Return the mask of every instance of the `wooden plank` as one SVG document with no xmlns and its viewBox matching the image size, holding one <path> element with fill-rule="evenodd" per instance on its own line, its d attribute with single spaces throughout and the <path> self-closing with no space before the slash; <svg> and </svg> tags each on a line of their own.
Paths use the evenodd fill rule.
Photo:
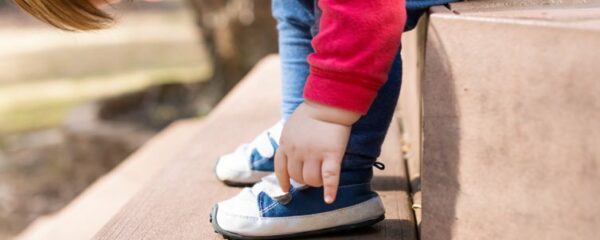
<svg viewBox="0 0 600 240">
<path fill-rule="evenodd" d="M 259 64 L 223 101 L 204 121 L 202 129 L 197 131 L 197 137 L 187 143 L 187 148 L 177 153 L 176 159 L 167 167 L 141 192 L 135 197 L 96 235 L 95 239 L 222 239 L 221 235 L 215 234 L 208 220 L 209 212 L 214 203 L 234 196 L 240 189 L 225 186 L 214 177 L 213 172 L 215 161 L 219 156 L 232 150 L 239 144 L 250 140 L 257 134 L 278 120 L 279 84 L 279 60 L 275 57 L 268 57 Z M 388 219 L 372 228 L 338 235 L 329 235 L 324 238 L 387 239 L 415 239 L 414 217 L 410 209 L 410 202 L 407 192 L 406 170 L 401 162 L 399 131 L 397 127 L 392 127 L 393 134 L 386 140 L 386 146 L 381 159 L 389 166 L 387 171 L 377 171 L 374 187 L 381 193 L 386 206 Z"/>
<path fill-rule="evenodd" d="M 404 34 L 402 41 L 403 51 L 402 50 L 403 64 L 403 82 L 399 105 L 400 109 L 399 120 L 402 122 L 403 152 L 408 171 L 408 179 L 410 179 L 410 188 L 417 225 L 420 226 L 421 222 L 421 178 L 420 173 L 421 169 L 422 143 L 422 103 L 421 82 L 423 75 L 424 68 L 425 42 L 427 31 L 428 14 L 424 14 L 421 18 L 418 25 L 414 30 Z"/>
<path fill-rule="evenodd" d="M 138 191 L 142 189 L 165 164 L 173 160 L 174 155 L 183 147 L 183 143 L 188 142 L 201 125 L 201 121 L 196 120 L 192 121 L 182 121 L 172 125 L 151 140 L 143 147 L 113 170 L 98 180 L 62 210 L 55 215 L 39 218 L 15 239 L 22 240 L 38 240 L 53 239 L 70 240 L 91 239 Z M 171 141 L 176 138 L 180 141 Z"/>
<path fill-rule="evenodd" d="M 451 3 L 449 4 L 452 11 L 461 14 L 477 12 L 491 12 L 518 9 L 529 9 L 550 8 L 579 7 L 586 5 L 597 3 L 597 0 L 488 0 L 484 1 L 476 0 L 468 0 Z"/>
</svg>

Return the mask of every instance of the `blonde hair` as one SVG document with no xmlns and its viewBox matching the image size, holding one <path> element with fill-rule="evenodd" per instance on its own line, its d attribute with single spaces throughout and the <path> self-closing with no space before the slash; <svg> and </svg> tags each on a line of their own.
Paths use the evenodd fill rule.
<svg viewBox="0 0 600 240">
<path fill-rule="evenodd" d="M 24 10 L 38 19 L 57 28 L 69 31 L 80 31 L 101 29 L 107 27 L 113 22 L 113 18 L 107 13 L 99 9 L 88 0 L 15 0 L 16 3 Z"/>
</svg>

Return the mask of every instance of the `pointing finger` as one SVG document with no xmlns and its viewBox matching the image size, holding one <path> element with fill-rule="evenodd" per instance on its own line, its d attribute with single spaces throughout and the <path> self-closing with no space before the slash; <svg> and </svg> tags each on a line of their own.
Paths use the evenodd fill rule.
<svg viewBox="0 0 600 240">
<path fill-rule="evenodd" d="M 329 158 L 324 160 L 322 167 L 322 173 L 324 192 L 324 199 L 326 203 L 330 204 L 334 202 L 337 194 L 337 190 L 339 185 L 339 181 L 341 164 L 337 159 L 333 159 Z"/>
<path fill-rule="evenodd" d="M 290 183 L 289 179 L 290 179 L 287 169 L 287 159 L 285 155 L 281 149 L 276 150 L 275 159 L 275 174 L 277 178 L 282 191 L 285 192 L 289 192 L 290 186 L 291 188 Z"/>
</svg>

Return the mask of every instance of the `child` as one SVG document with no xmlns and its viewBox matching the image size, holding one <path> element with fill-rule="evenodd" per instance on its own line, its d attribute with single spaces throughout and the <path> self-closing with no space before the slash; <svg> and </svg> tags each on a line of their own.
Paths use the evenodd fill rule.
<svg viewBox="0 0 600 240">
<path fill-rule="evenodd" d="M 219 158 L 216 168 L 216 176 L 225 183 L 237 185 L 258 183 L 251 188 L 244 189 L 236 197 L 220 203 L 213 208 L 211 219 L 215 230 L 229 237 L 258 239 L 301 236 L 371 225 L 384 218 L 384 209 L 379 197 L 370 187 L 373 165 L 380 166 L 376 160 L 394 112 L 400 89 L 401 78 L 400 37 L 406 21 L 406 29 L 412 28 L 422 13 L 430 6 L 451 2 L 447 0 L 415 0 L 406 2 L 398 0 L 365 1 L 361 0 L 273 0 L 273 14 L 278 21 L 279 39 L 283 83 L 282 120 L 258 136 L 249 144 L 243 145 L 234 152 Z"/>
<path fill-rule="evenodd" d="M 279 40 L 283 82 L 282 120 L 247 144 L 241 146 L 234 152 L 219 158 L 215 170 L 217 177 L 226 183 L 234 185 L 247 185 L 257 183 L 251 188 L 245 188 L 235 197 L 216 204 L 211 213 L 210 219 L 216 231 L 229 237 L 260 239 L 301 236 L 371 225 L 384 219 L 384 209 L 380 198 L 370 187 L 373 166 L 383 167 L 376 160 L 394 112 L 400 89 L 401 79 L 400 36 L 403 30 L 412 27 L 421 14 L 430 6 L 449 2 L 449 0 L 408 0 L 383 0 L 273 0 L 273 15 L 278 20 Z M 77 0 L 59 1 L 37 0 L 14 0 L 23 8 L 38 18 L 61 29 L 74 30 L 86 30 L 106 27 L 112 18 L 97 8 L 105 0 Z"/>
</svg>

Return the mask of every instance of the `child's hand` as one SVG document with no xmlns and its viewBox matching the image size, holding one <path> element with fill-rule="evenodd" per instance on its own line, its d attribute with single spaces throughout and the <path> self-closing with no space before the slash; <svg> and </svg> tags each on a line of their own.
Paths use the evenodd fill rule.
<svg viewBox="0 0 600 240">
<path fill-rule="evenodd" d="M 335 200 L 339 181 L 341 162 L 344 155 L 350 134 L 351 125 L 359 119 L 360 114 L 307 101 L 297 108 L 285 125 L 280 140 L 280 145 L 275 156 L 275 173 L 284 192 L 288 192 L 290 187 L 290 178 L 300 183 L 315 187 L 324 186 L 324 202 L 331 203 Z"/>
</svg>

